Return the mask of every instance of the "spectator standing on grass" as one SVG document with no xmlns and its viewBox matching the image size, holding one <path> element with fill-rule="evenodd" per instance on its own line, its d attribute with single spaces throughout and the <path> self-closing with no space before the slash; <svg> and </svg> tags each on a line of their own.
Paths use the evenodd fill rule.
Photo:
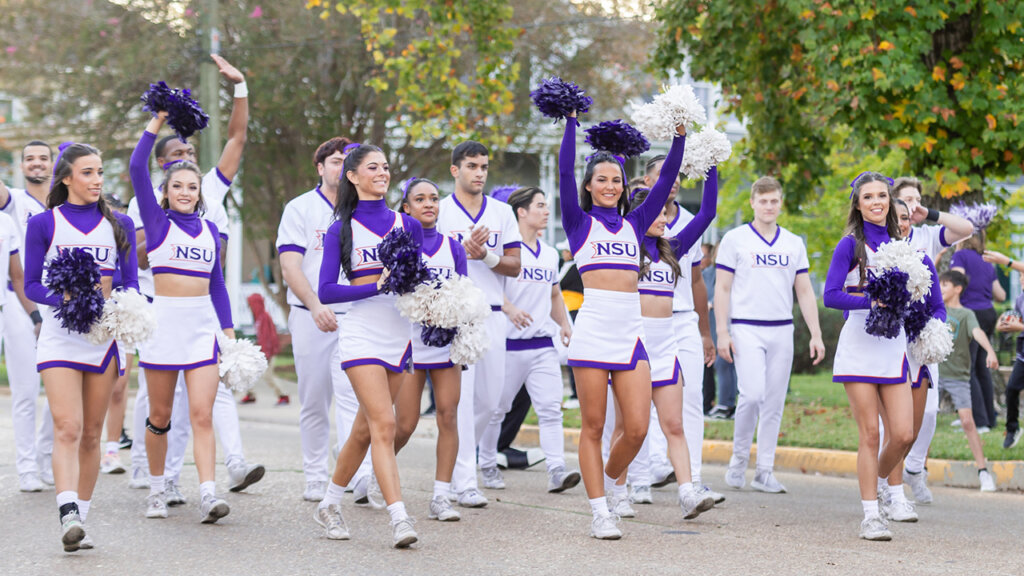
<svg viewBox="0 0 1024 576">
<path fill-rule="evenodd" d="M 953 337 L 953 353 L 939 365 L 939 389 L 949 393 L 960 418 L 971 451 L 978 469 L 979 480 L 982 492 L 992 492 L 996 490 L 994 479 L 988 470 L 980 436 L 972 414 L 971 381 L 972 340 L 986 353 L 985 364 L 988 369 L 998 370 L 998 361 L 988 338 L 980 326 L 974 312 L 961 304 L 961 296 L 969 284 L 968 278 L 959 270 L 951 270 L 940 275 L 940 285 L 947 312 L 947 325 Z"/>
<path fill-rule="evenodd" d="M 1019 424 L 1019 415 L 1021 391 L 1024 390 L 1024 319 L 1024 293 L 1017 296 L 1013 311 L 1003 315 L 999 320 L 996 330 L 1000 332 L 1017 333 L 1014 365 L 1006 389 L 1006 429 L 1003 445 L 1003 449 L 1010 449 L 1017 445 L 1022 435 L 1022 431 Z M 984 260 L 1017 271 L 1022 274 L 1021 279 L 1024 283 L 1024 262 L 1015 261 L 1000 253 L 986 250 L 983 256 Z"/>
</svg>

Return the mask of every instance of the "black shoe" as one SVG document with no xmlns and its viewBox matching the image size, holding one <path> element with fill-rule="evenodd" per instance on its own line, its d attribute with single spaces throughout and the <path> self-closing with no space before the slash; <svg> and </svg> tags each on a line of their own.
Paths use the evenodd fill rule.
<svg viewBox="0 0 1024 576">
<path fill-rule="evenodd" d="M 421 416 L 426 417 L 432 417 L 436 415 L 436 407 L 432 405 L 432 406 L 428 407 L 421 415 Z"/>
<path fill-rule="evenodd" d="M 709 420 L 732 420 L 735 412 L 735 407 L 728 407 L 721 405 L 717 405 L 710 411 L 706 417 Z"/>
<path fill-rule="evenodd" d="M 127 436 L 126 431 L 122 428 L 121 434 L 119 440 L 119 450 L 126 450 L 131 449 L 133 443 L 132 439 Z"/>
<path fill-rule="evenodd" d="M 1004 449 L 1008 449 L 1012 448 L 1017 445 L 1021 438 L 1022 434 L 1022 430 L 1018 429 L 1011 431 L 1007 429 L 1004 439 L 1003 446 Z"/>
</svg>

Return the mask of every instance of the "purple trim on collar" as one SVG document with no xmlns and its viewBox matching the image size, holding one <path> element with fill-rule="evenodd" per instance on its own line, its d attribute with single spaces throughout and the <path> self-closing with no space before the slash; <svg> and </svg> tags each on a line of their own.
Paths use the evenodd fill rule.
<svg viewBox="0 0 1024 576">
<path fill-rule="evenodd" d="M 421 253 L 430 257 L 434 257 L 439 251 L 444 244 L 444 235 L 437 232 L 436 228 L 423 228 L 423 243 L 421 247 Z"/>
<path fill-rule="evenodd" d="M 316 192 L 331 209 L 333 211 L 335 207 L 326 197 L 321 190 L 321 186 L 317 185 L 315 189 Z"/>
<path fill-rule="evenodd" d="M 747 224 L 754 233 L 759 238 L 766 244 L 771 247 L 777 241 L 780 236 L 781 232 L 781 227 L 776 224 L 776 232 L 773 239 L 770 242 L 763 237 L 752 224 L 752 221 Z"/>
<path fill-rule="evenodd" d="M 535 239 L 537 248 L 536 251 L 529 246 L 525 241 L 519 243 L 524 247 L 536 258 L 540 258 L 541 248 L 541 244 L 539 238 Z M 511 243 L 511 246 L 506 244 L 506 247 L 515 247 L 515 243 Z"/>
<path fill-rule="evenodd" d="M 620 231 L 623 225 L 625 219 L 618 213 L 617 208 L 613 208 L 594 206 L 589 213 L 592 218 L 603 225 L 609 232 L 616 233 Z"/>
<path fill-rule="evenodd" d="M 487 203 L 487 196 L 482 194 L 482 202 L 480 210 L 475 218 L 471 215 L 461 203 L 455 194 L 453 192 L 452 197 L 454 202 L 475 225 L 479 220 L 482 216 L 486 209 Z"/>
<path fill-rule="evenodd" d="M 673 201 L 673 203 L 676 207 L 677 211 L 675 218 L 671 222 L 666 225 L 666 229 L 671 229 L 679 220 L 681 216 L 682 212 L 682 208 L 678 201 Z"/>
</svg>

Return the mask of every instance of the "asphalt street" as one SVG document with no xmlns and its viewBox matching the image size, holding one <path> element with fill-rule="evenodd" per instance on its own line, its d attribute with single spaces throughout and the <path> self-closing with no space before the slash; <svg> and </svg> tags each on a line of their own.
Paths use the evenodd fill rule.
<svg viewBox="0 0 1024 576">
<path fill-rule="evenodd" d="M 273 408 L 267 393 L 264 404 L 240 407 L 247 460 L 266 464 L 267 476 L 243 494 L 226 493 L 226 468 L 218 467 L 219 484 L 232 508 L 231 514 L 216 525 L 199 525 L 197 477 L 189 454 L 181 481 L 188 505 L 172 509 L 167 520 L 146 520 L 143 515 L 146 490 L 129 490 L 126 475 L 100 477 L 87 526 L 97 549 L 67 554 L 62 551 L 53 489 L 28 495 L 17 491 L 9 395 L 0 397 L 0 574 L 126 574 L 159 576 L 196 573 L 236 575 L 316 574 L 634 574 L 871 574 L 1024 574 L 1024 495 L 1017 493 L 982 494 L 971 490 L 936 487 L 934 505 L 919 507 L 920 523 L 893 525 L 893 542 L 868 542 L 857 539 L 861 511 L 855 479 L 778 473 L 790 492 L 782 496 L 724 489 L 722 466 L 707 466 L 704 480 L 727 494 L 727 501 L 693 521 L 684 521 L 676 502 L 674 485 L 654 490 L 654 505 L 637 506 L 639 518 L 622 521 L 623 540 L 610 542 L 588 538 L 590 515 L 582 485 L 561 495 L 547 494 L 543 464 L 528 471 L 506 471 L 507 490 L 485 492 L 492 502 L 485 509 L 462 510 L 462 522 L 444 524 L 426 519 L 433 474 L 434 422 L 426 418 L 399 460 L 406 505 L 417 521 L 420 540 L 411 550 L 391 550 L 387 512 L 354 506 L 348 498 L 342 506 L 353 540 L 328 542 L 312 518 L 313 504 L 301 501 L 303 485 L 296 406 Z"/>
</svg>

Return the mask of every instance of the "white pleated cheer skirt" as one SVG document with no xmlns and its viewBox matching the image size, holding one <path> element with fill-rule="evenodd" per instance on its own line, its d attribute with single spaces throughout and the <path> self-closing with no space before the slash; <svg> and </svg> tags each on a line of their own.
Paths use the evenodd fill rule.
<svg viewBox="0 0 1024 576">
<path fill-rule="evenodd" d="M 86 340 L 85 335 L 62 328 L 59 321 L 53 315 L 53 309 L 47 306 L 39 306 L 43 319 L 36 347 L 37 372 L 50 368 L 66 368 L 102 374 L 108 369 L 111 361 L 116 362 L 119 374 L 123 373 L 124 364 L 116 342 L 112 339 L 97 345 Z"/>
<path fill-rule="evenodd" d="M 679 381 L 681 369 L 677 354 L 680 347 L 679 338 L 674 325 L 672 317 L 662 318 L 653 318 L 643 317 L 643 324 L 645 335 L 645 342 L 651 370 L 652 387 L 657 387 L 675 384 Z"/>
<path fill-rule="evenodd" d="M 907 359 L 909 367 L 909 371 L 912 388 L 919 388 L 922 384 L 924 379 L 927 378 L 929 382 L 929 388 L 935 387 L 937 384 L 938 364 L 922 365 L 914 360 L 913 356 L 907 352 Z"/>
<path fill-rule="evenodd" d="M 209 295 L 189 297 L 158 296 L 154 297 L 153 308 L 157 323 L 155 331 L 148 341 L 139 344 L 139 367 L 159 370 L 187 370 L 218 363 L 219 351 L 216 336 L 221 327 Z"/>
<path fill-rule="evenodd" d="M 429 346 L 422 341 L 421 336 L 422 326 L 419 324 L 411 323 L 412 362 L 415 369 L 441 369 L 454 366 L 450 359 L 450 345 L 442 347 Z"/>
<path fill-rule="evenodd" d="M 865 322 L 868 314 L 868 310 L 854 310 L 849 312 L 848 318 L 841 331 L 834 361 L 833 382 L 861 382 L 877 384 L 900 384 L 907 383 L 909 378 L 909 366 L 906 353 L 906 337 L 903 331 L 893 340 L 869 335 L 865 330 Z"/>
<path fill-rule="evenodd" d="M 613 371 L 634 369 L 639 361 L 649 359 L 644 344 L 645 334 L 638 292 L 622 292 L 584 288 L 584 301 L 578 312 L 570 345 L 568 365 L 575 367 L 592 367 Z"/>
<path fill-rule="evenodd" d="M 393 372 L 400 372 L 404 370 L 412 356 L 411 331 L 411 323 L 400 315 L 396 307 L 396 296 L 391 294 L 379 294 L 372 297 L 354 302 L 349 312 L 341 319 L 339 327 L 339 340 L 341 364 L 342 369 L 371 364 L 382 366 Z"/>
</svg>

